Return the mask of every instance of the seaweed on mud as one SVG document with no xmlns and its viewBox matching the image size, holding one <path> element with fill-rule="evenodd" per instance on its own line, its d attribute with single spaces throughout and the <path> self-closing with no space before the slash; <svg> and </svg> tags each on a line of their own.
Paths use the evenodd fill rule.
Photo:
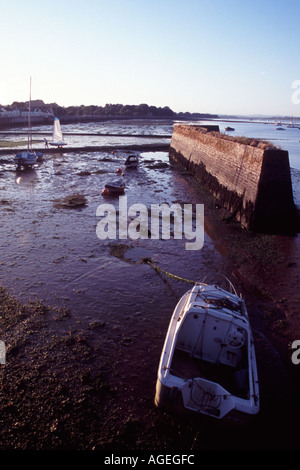
<svg viewBox="0 0 300 470">
<path fill-rule="evenodd" d="M 130 248 L 128 245 L 120 243 L 110 243 L 109 245 L 109 249 L 110 255 L 120 259 L 124 259 L 126 251 Z"/>
</svg>

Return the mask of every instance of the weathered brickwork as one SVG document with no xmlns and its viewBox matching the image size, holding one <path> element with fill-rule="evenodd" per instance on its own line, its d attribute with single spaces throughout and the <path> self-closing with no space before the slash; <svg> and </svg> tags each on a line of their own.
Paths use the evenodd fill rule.
<svg viewBox="0 0 300 470">
<path fill-rule="evenodd" d="M 288 152 L 267 145 L 256 146 L 225 138 L 217 132 L 211 132 L 199 126 L 183 125 L 175 125 L 170 148 L 170 158 L 184 166 L 188 170 L 211 191 L 218 200 L 246 227 L 250 229 L 272 232 L 282 231 L 283 225 L 291 224 L 295 215 Z"/>
</svg>

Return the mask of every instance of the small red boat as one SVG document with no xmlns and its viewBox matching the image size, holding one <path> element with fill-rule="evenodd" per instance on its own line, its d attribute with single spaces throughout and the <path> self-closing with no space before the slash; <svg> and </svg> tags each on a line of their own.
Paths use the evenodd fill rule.
<svg viewBox="0 0 300 470">
<path fill-rule="evenodd" d="M 122 194 L 123 194 L 125 189 L 125 184 L 123 180 L 118 180 L 116 181 L 107 183 L 106 185 L 105 183 L 105 188 L 102 192 L 102 195 Z"/>
</svg>

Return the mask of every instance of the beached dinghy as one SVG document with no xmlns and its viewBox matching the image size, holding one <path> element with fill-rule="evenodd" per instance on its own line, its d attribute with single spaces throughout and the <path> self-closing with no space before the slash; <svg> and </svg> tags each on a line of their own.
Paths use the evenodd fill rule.
<svg viewBox="0 0 300 470">
<path fill-rule="evenodd" d="M 221 420 L 242 423 L 248 420 L 250 416 L 259 413 L 259 390 L 256 360 L 252 334 L 244 301 L 236 293 L 234 289 L 231 293 L 217 286 L 199 283 L 184 295 L 177 304 L 170 322 L 160 361 L 156 387 L 155 404 L 166 411 L 182 414 L 202 414 Z"/>
<path fill-rule="evenodd" d="M 126 160 L 125 163 L 126 168 L 136 168 L 138 165 L 139 161 L 137 156 L 135 155 L 129 155 Z"/>
</svg>

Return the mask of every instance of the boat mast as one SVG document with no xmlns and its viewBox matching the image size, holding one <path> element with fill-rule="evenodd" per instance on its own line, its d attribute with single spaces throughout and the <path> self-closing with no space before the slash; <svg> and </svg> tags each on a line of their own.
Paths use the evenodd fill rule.
<svg viewBox="0 0 300 470">
<path fill-rule="evenodd" d="M 30 78 L 30 85 L 29 102 L 29 106 L 28 123 L 28 151 L 32 149 L 32 143 L 31 126 L 31 76 Z"/>
</svg>

